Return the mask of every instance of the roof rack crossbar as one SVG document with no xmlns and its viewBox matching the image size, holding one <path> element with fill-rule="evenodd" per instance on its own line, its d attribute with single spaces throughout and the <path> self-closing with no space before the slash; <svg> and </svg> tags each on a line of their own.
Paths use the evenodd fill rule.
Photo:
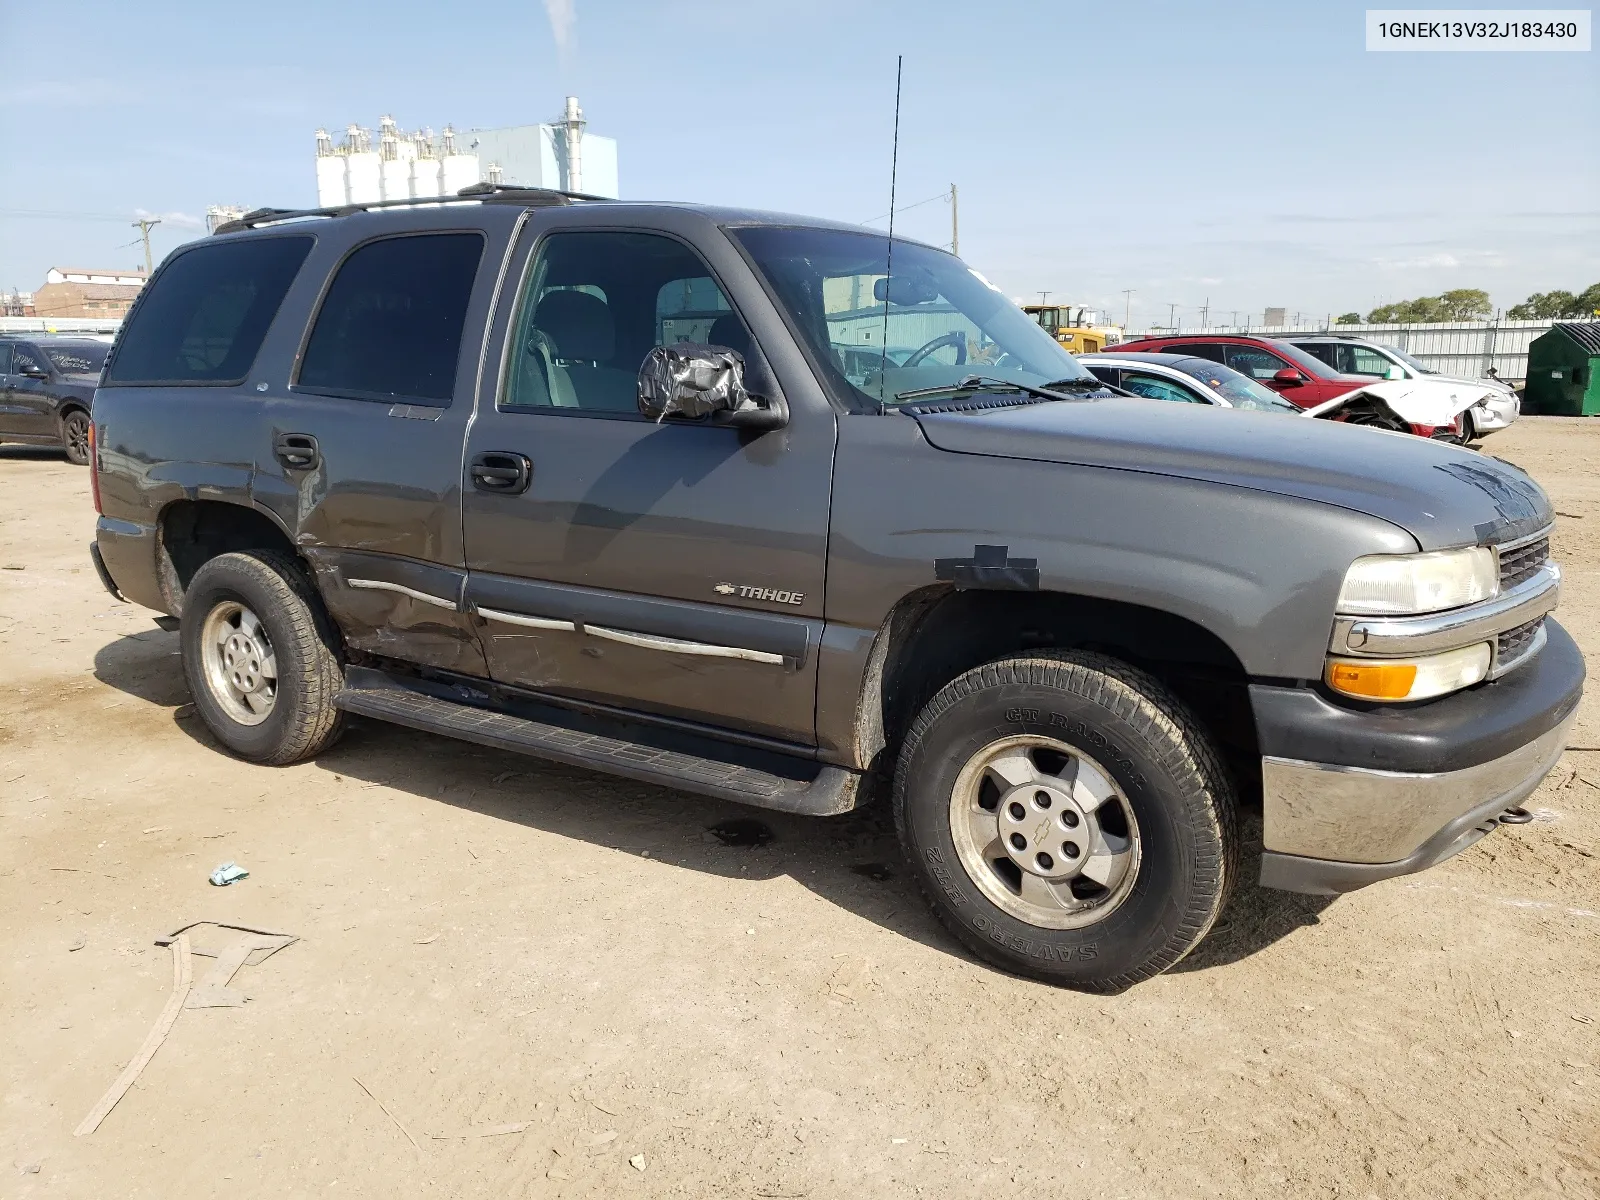
<svg viewBox="0 0 1600 1200">
<path fill-rule="evenodd" d="M 246 213 L 238 219 L 221 224 L 213 233 L 218 235 L 256 228 L 265 225 L 309 218 L 335 218 L 371 210 L 432 205 L 470 203 L 516 204 L 531 207 L 566 205 L 575 201 L 609 201 L 609 197 L 550 189 L 501 184 L 478 183 L 462 188 L 453 196 L 419 197 L 303 209 L 259 208 Z"/>
</svg>

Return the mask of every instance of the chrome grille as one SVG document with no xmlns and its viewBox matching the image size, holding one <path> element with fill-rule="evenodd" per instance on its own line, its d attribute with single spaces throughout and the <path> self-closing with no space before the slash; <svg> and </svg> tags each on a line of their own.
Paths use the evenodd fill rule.
<svg viewBox="0 0 1600 1200">
<path fill-rule="evenodd" d="M 1518 664 L 1522 659 L 1537 649 L 1545 617 L 1541 617 L 1501 633 L 1496 637 L 1494 675 L 1502 674 Z"/>
<path fill-rule="evenodd" d="M 1532 577 L 1549 559 L 1549 537 L 1545 535 L 1511 549 L 1502 549 L 1499 554 L 1500 588 L 1503 593 Z"/>
</svg>

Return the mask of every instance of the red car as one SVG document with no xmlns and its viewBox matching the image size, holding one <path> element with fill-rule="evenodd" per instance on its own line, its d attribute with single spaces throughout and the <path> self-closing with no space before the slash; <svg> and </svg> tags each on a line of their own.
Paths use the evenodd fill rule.
<svg viewBox="0 0 1600 1200">
<path fill-rule="evenodd" d="M 1168 337 L 1148 337 L 1118 344 L 1116 352 L 1154 352 L 1188 355 L 1219 362 L 1283 394 L 1284 398 L 1301 408 L 1310 408 L 1372 383 L 1371 376 L 1343 374 L 1300 348 L 1273 339 L 1226 335 L 1177 335 Z"/>
</svg>

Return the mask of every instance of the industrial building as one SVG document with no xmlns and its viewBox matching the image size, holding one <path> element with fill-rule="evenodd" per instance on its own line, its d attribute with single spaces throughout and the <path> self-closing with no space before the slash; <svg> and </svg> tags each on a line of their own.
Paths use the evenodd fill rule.
<svg viewBox="0 0 1600 1200">
<path fill-rule="evenodd" d="M 73 317 L 120 318 L 126 314 L 147 279 L 147 273 L 142 270 L 99 269 L 52 267 L 47 271 L 45 283 L 33 294 L 32 315 L 43 317 Z"/>
<path fill-rule="evenodd" d="M 457 131 L 448 124 L 438 136 L 429 128 L 406 134 L 390 116 L 381 117 L 377 132 L 352 123 L 338 144 L 324 128 L 316 131 L 316 173 L 319 207 L 454 195 L 463 187 L 482 182 L 548 188 L 611 197 L 619 196 L 617 141 L 589 133 L 576 97 L 568 97 L 562 115 L 552 123 L 493 129 Z"/>
</svg>

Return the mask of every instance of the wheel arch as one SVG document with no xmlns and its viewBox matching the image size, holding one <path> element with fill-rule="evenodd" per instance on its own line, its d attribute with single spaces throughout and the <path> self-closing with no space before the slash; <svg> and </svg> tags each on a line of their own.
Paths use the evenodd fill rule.
<svg viewBox="0 0 1600 1200">
<path fill-rule="evenodd" d="M 303 561 L 289 534 L 274 515 L 260 508 L 222 500 L 182 498 L 169 501 L 158 514 L 156 546 L 158 583 L 168 612 L 181 617 L 184 596 L 196 572 L 210 559 L 229 552 L 270 549 L 284 551 Z"/>
<path fill-rule="evenodd" d="M 1182 698 L 1215 740 L 1243 795 L 1259 795 L 1259 752 L 1248 687 L 1249 677 L 1238 655 L 1222 639 L 1190 617 L 1138 604 L 1056 591 L 1025 592 L 933 586 L 907 594 L 890 611 L 876 634 L 861 686 L 855 728 L 857 765 L 888 774 L 904 737 L 921 708 L 950 680 L 981 664 L 1029 650 L 1082 649 L 1099 651 L 1150 672 Z"/>
</svg>

